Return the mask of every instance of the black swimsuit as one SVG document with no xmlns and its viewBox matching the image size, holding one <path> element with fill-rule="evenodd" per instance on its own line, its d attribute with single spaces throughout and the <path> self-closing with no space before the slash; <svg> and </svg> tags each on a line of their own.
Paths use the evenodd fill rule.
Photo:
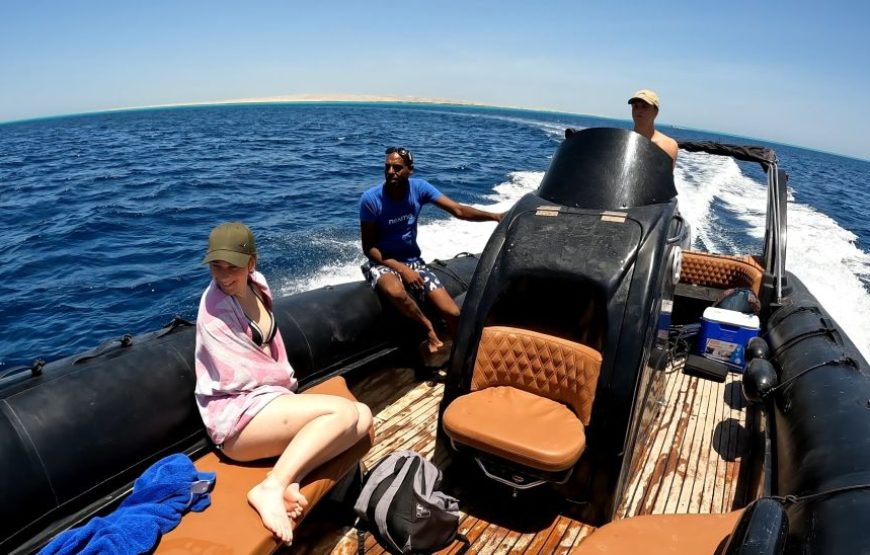
<svg viewBox="0 0 870 555">
<path fill-rule="evenodd" d="M 277 332 L 277 327 L 275 323 L 273 314 L 269 311 L 271 322 L 271 326 L 265 338 L 265 340 L 262 332 L 254 321 L 249 319 L 250 329 L 251 327 L 252 339 L 255 344 L 261 347 L 272 342 Z"/>
<path fill-rule="evenodd" d="M 277 328 L 273 313 L 269 309 L 265 307 L 265 303 L 263 303 L 264 308 L 267 312 L 270 319 L 270 327 L 267 334 L 264 336 L 258 325 L 245 314 L 246 319 L 248 319 L 251 331 L 253 342 L 260 347 L 271 343 L 277 332 Z"/>
</svg>

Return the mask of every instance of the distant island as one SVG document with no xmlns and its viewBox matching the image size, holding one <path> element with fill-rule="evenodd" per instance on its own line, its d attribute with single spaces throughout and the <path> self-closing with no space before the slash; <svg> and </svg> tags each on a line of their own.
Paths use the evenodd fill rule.
<svg viewBox="0 0 870 555">
<path fill-rule="evenodd" d="M 144 108 L 153 108 L 226 104 L 267 103 L 279 103 L 283 102 L 292 103 L 317 102 L 355 102 L 413 103 L 459 105 L 484 107 L 488 105 L 482 103 L 453 99 L 410 96 L 395 96 L 352 94 L 296 94 L 290 95 L 235 99 L 174 103 L 139 107 L 135 108 L 119 108 L 114 110 L 124 110 Z"/>
</svg>

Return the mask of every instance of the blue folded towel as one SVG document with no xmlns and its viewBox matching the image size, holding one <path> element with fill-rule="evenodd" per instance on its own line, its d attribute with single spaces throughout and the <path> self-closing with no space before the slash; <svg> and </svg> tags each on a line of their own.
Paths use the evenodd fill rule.
<svg viewBox="0 0 870 555">
<path fill-rule="evenodd" d="M 141 554 L 152 550 L 162 535 L 176 527 L 187 510 L 201 512 L 211 504 L 210 492 L 215 481 L 215 473 L 198 472 L 189 458 L 182 454 L 175 454 L 158 461 L 144 472 L 135 482 L 132 494 L 123 501 L 116 511 L 105 517 L 95 517 L 82 527 L 71 529 L 59 535 L 42 550 L 39 554 Z"/>
</svg>

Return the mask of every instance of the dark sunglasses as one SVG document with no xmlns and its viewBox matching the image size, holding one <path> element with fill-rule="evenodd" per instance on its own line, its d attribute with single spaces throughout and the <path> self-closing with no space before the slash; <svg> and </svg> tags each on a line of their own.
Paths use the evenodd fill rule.
<svg viewBox="0 0 870 555">
<path fill-rule="evenodd" d="M 404 147 L 390 147 L 386 149 L 385 154 L 388 155 L 394 153 L 398 153 L 409 166 L 413 166 L 413 157 L 410 151 Z"/>
</svg>

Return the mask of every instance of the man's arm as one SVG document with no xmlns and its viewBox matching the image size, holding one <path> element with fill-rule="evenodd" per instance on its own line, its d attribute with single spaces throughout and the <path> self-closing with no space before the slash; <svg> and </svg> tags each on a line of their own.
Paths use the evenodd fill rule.
<svg viewBox="0 0 870 555">
<path fill-rule="evenodd" d="M 458 203 L 446 196 L 442 194 L 439 198 L 433 201 L 435 205 L 456 217 L 463 220 L 472 221 L 501 221 L 504 213 L 496 213 L 484 211 L 470 206 Z"/>
<path fill-rule="evenodd" d="M 678 144 L 673 138 L 667 137 L 664 145 L 662 145 L 664 149 L 669 155 L 673 161 L 673 165 L 675 168 L 678 151 Z"/>
<path fill-rule="evenodd" d="M 411 286 L 422 286 L 422 278 L 405 264 L 397 260 L 390 258 L 385 258 L 381 252 L 376 246 L 379 234 L 377 222 L 360 221 L 362 249 L 366 257 L 374 263 L 386 266 L 397 272 L 405 283 Z"/>
<path fill-rule="evenodd" d="M 678 143 L 670 137 L 657 131 L 657 136 L 654 136 L 654 142 L 672 158 L 674 167 L 675 168 L 678 151 Z"/>
<path fill-rule="evenodd" d="M 378 226 L 376 222 L 360 221 L 362 249 L 365 256 L 375 263 L 394 267 L 387 263 L 379 249 L 376 247 L 378 236 Z M 391 262 L 397 262 L 393 260 Z"/>
</svg>

